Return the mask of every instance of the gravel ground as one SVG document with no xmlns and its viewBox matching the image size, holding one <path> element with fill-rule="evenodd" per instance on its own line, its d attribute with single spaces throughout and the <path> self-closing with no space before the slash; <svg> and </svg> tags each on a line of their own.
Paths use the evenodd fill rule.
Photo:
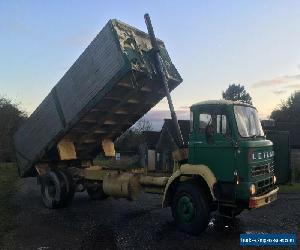
<svg viewBox="0 0 300 250">
<path fill-rule="evenodd" d="M 5 249 L 38 249 L 42 250 L 51 249 L 239 249 L 239 233 L 251 232 L 280 233 L 297 233 L 298 243 L 298 249 L 300 249 L 300 194 L 281 194 L 276 202 L 266 207 L 251 211 L 245 211 L 233 221 L 225 222 L 216 215 L 213 215 L 208 229 L 198 237 L 190 236 L 176 230 L 170 210 L 161 208 L 161 195 L 142 194 L 140 201 L 130 202 L 124 199 L 117 200 L 112 198 L 102 201 L 90 201 L 86 193 L 76 194 L 73 204 L 69 207 L 58 210 L 50 210 L 43 207 L 40 197 L 39 189 L 34 178 L 19 179 L 19 191 L 13 199 L 13 203 L 19 208 L 15 218 L 16 229 L 5 237 Z"/>
</svg>

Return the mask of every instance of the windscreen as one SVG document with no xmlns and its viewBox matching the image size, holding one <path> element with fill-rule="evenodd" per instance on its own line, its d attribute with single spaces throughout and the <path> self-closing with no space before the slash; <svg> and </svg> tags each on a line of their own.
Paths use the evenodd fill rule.
<svg viewBox="0 0 300 250">
<path fill-rule="evenodd" d="M 254 108 L 246 106 L 234 106 L 234 111 L 238 129 L 239 133 L 242 137 L 249 137 L 264 136 L 264 133 L 259 120 L 257 111 Z"/>
</svg>

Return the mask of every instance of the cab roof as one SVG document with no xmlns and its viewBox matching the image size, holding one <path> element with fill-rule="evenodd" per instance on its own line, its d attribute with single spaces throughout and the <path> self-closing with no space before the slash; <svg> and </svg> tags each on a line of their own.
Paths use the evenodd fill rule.
<svg viewBox="0 0 300 250">
<path fill-rule="evenodd" d="M 252 105 L 238 101 L 234 101 L 228 100 L 220 99 L 218 100 L 211 100 L 203 101 L 196 103 L 191 106 L 191 108 L 193 108 L 204 105 L 241 105 L 246 106 L 253 107 Z"/>
</svg>

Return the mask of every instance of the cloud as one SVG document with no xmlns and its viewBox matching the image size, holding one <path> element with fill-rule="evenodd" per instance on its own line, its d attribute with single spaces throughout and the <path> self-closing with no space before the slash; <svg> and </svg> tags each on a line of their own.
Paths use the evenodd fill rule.
<svg viewBox="0 0 300 250">
<path fill-rule="evenodd" d="M 190 106 L 181 106 L 180 105 L 179 110 L 190 110 Z"/>
<path fill-rule="evenodd" d="M 145 116 L 145 118 L 148 118 L 150 120 L 162 120 L 171 118 L 169 110 L 150 110 Z M 176 110 L 176 112 L 178 119 L 189 119 L 190 112 L 188 111 L 190 110 Z"/>
<path fill-rule="evenodd" d="M 287 91 L 288 90 L 274 90 L 273 93 L 277 95 L 285 94 Z"/>
<path fill-rule="evenodd" d="M 282 84 L 284 82 L 282 78 L 273 78 L 275 79 L 266 80 L 262 80 L 253 84 L 252 87 L 257 88 L 257 87 L 261 87 L 272 86 Z"/>
<path fill-rule="evenodd" d="M 292 89 L 300 89 L 300 83 L 296 84 L 287 85 L 285 88 Z"/>
<path fill-rule="evenodd" d="M 287 87 L 287 83 L 288 84 L 289 84 L 288 86 L 295 85 L 296 80 L 297 81 L 300 81 L 300 74 L 296 74 L 294 75 L 288 75 L 277 77 L 267 80 L 262 80 L 257 82 L 252 85 L 253 88 L 267 87 L 271 87 L 280 86 Z"/>
</svg>

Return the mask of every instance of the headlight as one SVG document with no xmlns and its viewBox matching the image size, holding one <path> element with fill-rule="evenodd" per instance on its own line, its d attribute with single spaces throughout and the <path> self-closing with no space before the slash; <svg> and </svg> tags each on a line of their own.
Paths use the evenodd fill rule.
<svg viewBox="0 0 300 250">
<path fill-rule="evenodd" d="M 276 176 L 274 174 L 273 179 L 273 183 L 275 184 L 277 180 Z"/>
<path fill-rule="evenodd" d="M 250 194 L 253 195 L 256 193 L 256 186 L 253 184 L 251 184 L 249 188 Z"/>
</svg>

